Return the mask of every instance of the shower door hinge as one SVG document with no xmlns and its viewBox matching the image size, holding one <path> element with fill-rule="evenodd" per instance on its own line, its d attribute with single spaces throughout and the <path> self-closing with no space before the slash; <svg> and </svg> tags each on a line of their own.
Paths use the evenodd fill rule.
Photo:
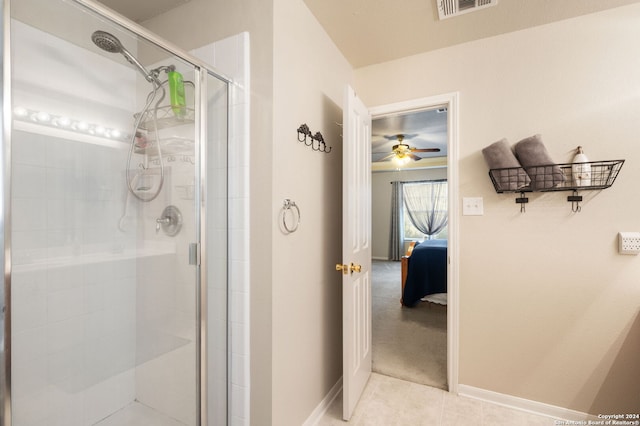
<svg viewBox="0 0 640 426">
<path fill-rule="evenodd" d="M 189 264 L 199 266 L 201 258 L 200 253 L 200 244 L 198 243 L 190 243 L 189 246 Z"/>
</svg>

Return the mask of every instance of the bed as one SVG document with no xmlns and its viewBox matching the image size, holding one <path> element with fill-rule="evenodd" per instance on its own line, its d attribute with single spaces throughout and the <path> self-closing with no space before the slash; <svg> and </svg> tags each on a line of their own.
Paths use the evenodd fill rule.
<svg viewBox="0 0 640 426">
<path fill-rule="evenodd" d="M 412 243 L 405 256 L 401 258 L 402 282 L 402 296 L 401 301 L 402 305 L 410 307 L 416 305 L 422 298 L 430 297 L 426 299 L 435 303 L 446 304 L 447 282 L 447 240 L 426 240 L 418 243 Z"/>
</svg>

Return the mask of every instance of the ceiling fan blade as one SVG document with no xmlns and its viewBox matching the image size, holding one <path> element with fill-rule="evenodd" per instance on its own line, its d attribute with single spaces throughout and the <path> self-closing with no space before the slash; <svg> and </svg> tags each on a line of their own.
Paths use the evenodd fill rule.
<svg viewBox="0 0 640 426">
<path fill-rule="evenodd" d="M 422 159 L 422 158 L 418 156 L 411 153 L 407 154 L 406 155 L 416 161 L 418 161 Z"/>
<path fill-rule="evenodd" d="M 440 149 L 438 148 L 425 148 L 423 149 L 413 148 L 412 147 L 411 152 L 440 152 Z"/>
<path fill-rule="evenodd" d="M 396 155 L 395 153 L 391 153 L 382 158 L 376 161 L 388 161 L 395 157 Z"/>
<path fill-rule="evenodd" d="M 414 133 L 416 134 L 408 134 L 398 133 L 400 134 L 383 135 L 384 138 L 390 141 L 394 141 L 398 140 L 398 137 L 401 136 L 404 140 L 408 139 L 412 139 L 420 134 Z"/>
</svg>

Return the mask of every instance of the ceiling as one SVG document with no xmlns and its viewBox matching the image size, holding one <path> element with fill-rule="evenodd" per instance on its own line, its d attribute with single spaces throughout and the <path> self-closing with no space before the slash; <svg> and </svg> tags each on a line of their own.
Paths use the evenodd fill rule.
<svg viewBox="0 0 640 426">
<path fill-rule="evenodd" d="M 352 66 L 358 68 L 471 41 L 532 27 L 624 5 L 640 2 L 636 0 L 498 0 L 498 5 L 443 20 L 438 19 L 436 0 L 303 0 Z M 404 141 L 412 147 L 420 148 L 441 147 L 441 152 L 437 154 L 420 154 L 425 160 L 411 162 L 409 166 L 422 167 L 446 163 L 446 114 L 439 114 L 431 110 L 375 120 L 372 125 L 373 168 L 391 169 L 393 163 L 389 161 L 377 162 L 385 151 L 390 153 L 397 140 L 390 140 L 391 135 L 411 134 L 417 135 Z M 100 0 L 103 4 L 134 21 L 141 22 L 186 3 L 191 0 Z"/>
<path fill-rule="evenodd" d="M 377 171 L 395 170 L 401 167 L 405 169 L 430 167 L 446 165 L 447 147 L 447 108 L 432 108 L 423 110 L 377 118 L 372 121 L 372 170 Z M 403 138 L 402 143 L 407 145 L 411 148 L 436 148 L 441 151 L 430 153 L 416 152 L 415 155 L 422 159 L 417 161 L 411 160 L 407 164 L 400 166 L 391 158 L 387 158 L 392 152 L 393 146 L 401 142 L 397 139 L 400 134 Z"/>
<path fill-rule="evenodd" d="M 639 0 L 498 0 L 498 5 L 439 21 L 436 0 L 303 0 L 354 68 L 370 65 L 462 43 L 544 24 L 640 1 Z"/>
<path fill-rule="evenodd" d="M 640 2 L 640 0 L 499 0 L 497 6 L 439 21 L 435 0 L 303 0 L 353 67 L 358 68 L 475 40 L 629 4 Z M 104 5 L 137 22 L 142 22 L 191 0 L 100 0 Z"/>
</svg>

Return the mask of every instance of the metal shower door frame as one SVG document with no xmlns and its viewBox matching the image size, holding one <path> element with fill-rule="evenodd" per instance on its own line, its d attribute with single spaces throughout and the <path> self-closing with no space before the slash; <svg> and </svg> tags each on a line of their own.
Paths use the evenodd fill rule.
<svg viewBox="0 0 640 426">
<path fill-rule="evenodd" d="M 0 200 L 2 204 L 0 222 L 0 234 L 3 241 L 3 247 L 0 253 L 4 277 L 3 284 L 0 288 L 1 317 L 2 323 L 0 339 L 0 358 L 3 362 L 0 389 L 0 424 L 11 426 L 11 291 L 11 237 L 10 233 L 11 215 L 11 194 L 10 190 L 11 164 L 10 138 L 11 132 L 11 97 L 10 24 L 10 0 L 0 0 L 1 4 L 0 13 L 0 34 L 1 40 L 0 44 L 2 63 L 0 70 L 1 75 L 0 88 L 1 105 L 0 154 L 0 176 L 3 180 L 0 184 Z"/>
</svg>

